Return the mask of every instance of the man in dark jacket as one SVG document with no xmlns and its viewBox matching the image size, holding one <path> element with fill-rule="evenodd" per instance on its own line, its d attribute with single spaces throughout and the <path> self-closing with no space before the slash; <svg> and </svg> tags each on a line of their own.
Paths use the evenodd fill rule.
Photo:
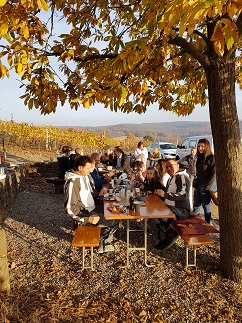
<svg viewBox="0 0 242 323">
<path fill-rule="evenodd" d="M 91 175 L 93 179 L 95 184 L 95 188 L 100 192 L 104 184 L 110 182 L 110 178 L 107 173 L 105 176 L 100 175 L 98 171 L 98 167 L 100 166 L 100 157 L 99 153 L 95 152 L 93 153 L 92 153 L 90 157 L 93 162 L 95 162 L 95 167 L 93 171 L 89 174 Z"/>
<path fill-rule="evenodd" d="M 74 169 L 75 164 L 75 160 L 82 155 L 82 149 L 80 147 L 76 147 L 75 149 L 75 153 L 70 154 L 70 165 L 71 169 Z"/>
<path fill-rule="evenodd" d="M 190 181 L 188 177 L 184 171 L 179 171 L 179 164 L 174 160 L 167 160 L 166 164 L 166 168 L 167 172 L 170 176 L 166 186 L 166 191 L 159 189 L 154 192 L 164 199 L 164 202 L 171 210 L 174 214 L 174 219 L 184 219 L 190 216 L 190 204 L 189 199 Z M 158 226 L 159 228 L 159 232 L 158 236 L 160 241 L 156 248 L 159 249 L 166 249 L 174 244 L 178 235 L 177 235 L 176 231 L 171 228 L 170 223 L 173 219 L 166 222 L 163 219 Z"/>
<path fill-rule="evenodd" d="M 64 179 L 65 173 L 67 171 L 71 169 L 70 160 L 70 152 L 71 150 L 69 146 L 63 146 L 62 150 L 62 154 L 61 156 L 57 158 L 58 164 L 58 178 L 63 179 Z"/>
<path fill-rule="evenodd" d="M 132 170 L 130 166 L 129 160 L 127 156 L 120 147 L 121 146 L 116 146 L 114 150 L 114 154 L 113 167 L 119 168 L 123 168 L 127 173 L 132 173 Z"/>
</svg>

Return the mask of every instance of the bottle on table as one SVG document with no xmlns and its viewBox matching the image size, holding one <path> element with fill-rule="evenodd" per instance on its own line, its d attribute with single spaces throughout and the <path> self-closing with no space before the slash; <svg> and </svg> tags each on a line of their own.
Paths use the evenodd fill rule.
<svg viewBox="0 0 242 323">
<path fill-rule="evenodd" d="M 132 210 L 134 209 L 134 194 L 132 190 L 131 191 L 129 201 L 129 209 Z"/>
<path fill-rule="evenodd" d="M 118 181 L 117 178 L 117 173 L 115 169 L 114 176 L 114 184 L 116 185 Z"/>
</svg>

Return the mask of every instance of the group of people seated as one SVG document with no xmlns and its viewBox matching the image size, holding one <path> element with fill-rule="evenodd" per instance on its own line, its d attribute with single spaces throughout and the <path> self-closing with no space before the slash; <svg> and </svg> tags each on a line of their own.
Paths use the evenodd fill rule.
<svg viewBox="0 0 242 323">
<path fill-rule="evenodd" d="M 108 166 L 111 161 L 114 168 L 122 168 L 136 184 L 140 189 L 148 191 L 158 195 L 171 210 L 174 214 L 173 220 L 156 219 L 157 234 L 159 242 L 155 248 L 163 250 L 169 248 L 175 241 L 177 237 L 177 233 L 173 230 L 170 224 L 174 219 L 185 219 L 190 216 L 191 206 L 191 201 L 189 197 L 191 193 L 191 181 L 196 177 L 196 184 L 194 190 L 194 212 L 199 215 L 201 205 L 203 206 L 205 214 L 205 219 L 209 224 L 211 217 L 209 193 L 209 188 L 212 184 L 215 178 L 215 166 L 208 139 L 202 139 L 198 144 L 198 150 L 196 153 L 192 152 L 190 158 L 187 159 L 190 171 L 190 178 L 186 171 L 178 169 L 180 161 L 171 159 L 165 160 L 159 159 L 155 165 L 145 168 L 141 161 L 132 168 L 126 155 L 119 146 L 115 147 L 113 159 L 109 157 L 110 153 L 107 151 Z M 94 152 L 91 156 L 80 155 L 75 159 L 74 166 L 65 173 L 65 209 L 67 213 L 77 225 L 90 225 L 101 226 L 101 239 L 98 252 L 101 253 L 115 250 L 112 244 L 114 234 L 118 227 L 117 221 L 108 221 L 104 219 L 104 214 L 102 199 L 106 191 L 103 189 L 103 185 L 111 181 L 111 176 L 107 175 L 100 175 L 98 170 L 100 163 L 103 159 L 98 152 Z"/>
</svg>

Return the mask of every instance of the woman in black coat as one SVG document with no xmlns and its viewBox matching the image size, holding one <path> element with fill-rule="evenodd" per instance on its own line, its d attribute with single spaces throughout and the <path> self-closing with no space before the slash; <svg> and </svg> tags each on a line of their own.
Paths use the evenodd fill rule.
<svg viewBox="0 0 242 323">
<path fill-rule="evenodd" d="M 210 206 L 211 202 L 211 197 L 209 193 L 209 190 L 213 184 L 216 178 L 215 167 L 215 163 L 214 156 L 211 150 L 210 142 L 206 138 L 198 140 L 197 152 L 196 175 L 197 176 L 193 183 L 194 189 L 194 212 L 199 215 L 200 211 L 201 204 L 204 210 L 205 220 L 206 222 L 210 223 L 211 217 L 211 210 Z"/>
</svg>

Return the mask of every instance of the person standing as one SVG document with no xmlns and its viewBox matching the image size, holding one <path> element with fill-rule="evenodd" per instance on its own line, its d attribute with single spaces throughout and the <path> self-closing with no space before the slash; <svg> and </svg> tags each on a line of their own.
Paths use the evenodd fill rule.
<svg viewBox="0 0 242 323">
<path fill-rule="evenodd" d="M 194 203 L 193 210 L 198 216 L 200 213 L 200 208 L 202 204 L 204 212 L 206 222 L 210 224 L 211 218 L 211 197 L 209 191 L 215 181 L 216 177 L 215 166 L 215 161 L 214 156 L 212 152 L 209 140 L 205 138 L 198 140 L 197 152 L 196 173 L 196 177 L 193 182 L 194 192 Z"/>
<path fill-rule="evenodd" d="M 151 155 L 150 156 L 150 165 L 151 167 L 155 167 L 159 159 L 161 159 L 161 155 L 159 147 L 157 147 L 159 146 L 155 147 Z"/>
<path fill-rule="evenodd" d="M 113 167 L 118 168 L 123 168 L 126 173 L 132 173 L 132 170 L 130 166 L 129 160 L 127 156 L 123 151 L 120 146 L 116 146 L 114 149 L 114 154 Z"/>
<path fill-rule="evenodd" d="M 160 179 L 161 187 L 166 187 L 168 179 L 170 178 L 170 175 L 167 173 L 166 168 L 166 160 L 164 159 L 159 159 L 157 162 L 156 167 L 155 167 L 158 172 L 159 177 Z"/>
<path fill-rule="evenodd" d="M 75 153 L 70 154 L 70 168 L 73 169 L 74 169 L 75 164 L 75 160 L 82 155 L 83 155 L 83 152 L 81 148 L 80 147 L 76 147 L 75 149 Z"/>
<path fill-rule="evenodd" d="M 193 190 L 194 192 L 193 186 L 193 182 L 194 178 L 196 175 L 196 169 L 197 155 L 197 151 L 196 147 L 191 147 L 191 154 L 187 155 L 176 162 L 180 163 L 179 164 L 185 161 L 187 162 L 188 166 L 187 172 L 189 176 L 191 184 L 190 187 L 190 209 L 193 210 Z"/>
<path fill-rule="evenodd" d="M 111 146 L 106 145 L 103 150 L 103 153 L 101 157 L 101 163 L 106 166 L 112 166 L 113 164 L 113 158 L 111 154 L 110 147 Z"/>
<path fill-rule="evenodd" d="M 62 155 L 59 157 L 57 157 L 58 165 L 58 178 L 63 179 L 65 179 L 64 178 L 66 171 L 70 170 L 71 169 L 70 158 L 70 154 L 71 150 L 69 146 L 63 146 L 62 149 Z"/>
<path fill-rule="evenodd" d="M 147 168 L 148 151 L 146 147 L 144 146 L 144 142 L 142 141 L 140 141 L 134 151 L 134 155 L 136 160 L 136 164 L 141 161 L 145 164 L 145 168 Z"/>
<path fill-rule="evenodd" d="M 182 158 L 177 161 L 179 164 L 185 161 L 187 162 L 188 166 L 188 167 L 187 171 L 191 180 L 192 177 L 193 179 L 196 174 L 196 169 L 197 155 L 197 151 L 196 147 L 191 147 L 191 154 L 187 155 L 186 156 Z"/>
</svg>

